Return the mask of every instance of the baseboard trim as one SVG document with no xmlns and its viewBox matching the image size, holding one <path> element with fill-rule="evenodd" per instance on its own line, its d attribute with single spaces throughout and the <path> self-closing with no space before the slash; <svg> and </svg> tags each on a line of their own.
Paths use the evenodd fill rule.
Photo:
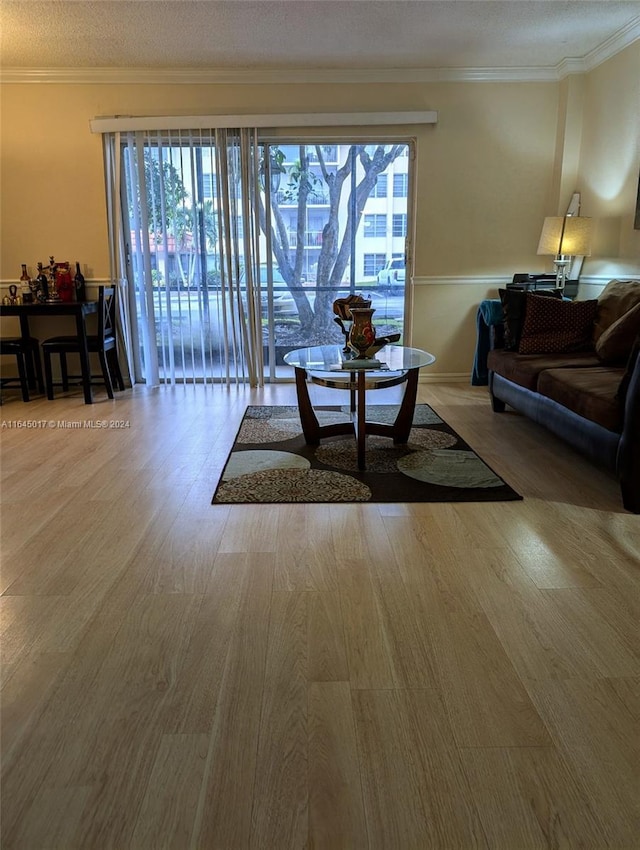
<svg viewBox="0 0 640 850">
<path fill-rule="evenodd" d="M 435 373 L 422 371 L 419 376 L 419 383 L 466 383 L 470 384 L 471 380 L 471 376 L 470 372 L 456 373 Z"/>
</svg>

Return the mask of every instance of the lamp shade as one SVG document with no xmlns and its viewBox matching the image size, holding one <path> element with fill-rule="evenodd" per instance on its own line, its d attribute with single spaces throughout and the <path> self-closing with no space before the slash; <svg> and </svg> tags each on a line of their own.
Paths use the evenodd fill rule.
<svg viewBox="0 0 640 850">
<path fill-rule="evenodd" d="M 587 217 L 573 216 L 545 217 L 537 252 L 538 255 L 567 256 L 591 256 L 592 219 Z"/>
</svg>

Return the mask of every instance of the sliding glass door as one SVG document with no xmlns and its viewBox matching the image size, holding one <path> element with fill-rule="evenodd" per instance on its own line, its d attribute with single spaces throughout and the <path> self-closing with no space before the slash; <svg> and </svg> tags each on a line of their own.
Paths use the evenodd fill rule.
<svg viewBox="0 0 640 850">
<path fill-rule="evenodd" d="M 284 353 L 294 347 L 343 341 L 341 330 L 335 323 L 331 305 L 336 298 L 359 292 L 370 298 L 376 310 L 374 320 L 378 333 L 403 332 L 405 316 L 406 257 L 409 226 L 410 149 L 408 144 L 290 143 L 280 141 L 269 144 L 266 150 L 270 167 L 270 228 L 267 257 L 273 267 L 273 287 L 267 291 L 265 320 L 266 364 L 271 377 L 289 374 L 282 367 Z"/>
<path fill-rule="evenodd" d="M 282 359 L 287 349 L 343 340 L 340 330 L 333 320 L 332 301 L 355 291 L 373 299 L 377 333 L 404 332 L 407 240 L 410 234 L 410 149 L 408 144 L 318 143 L 253 138 L 243 152 L 232 136 L 183 132 L 176 134 L 129 134 L 122 145 L 124 239 L 127 247 L 137 380 L 160 382 L 216 381 L 232 375 L 238 380 L 247 379 L 246 358 L 252 346 L 252 363 L 268 381 L 292 376 Z"/>
</svg>

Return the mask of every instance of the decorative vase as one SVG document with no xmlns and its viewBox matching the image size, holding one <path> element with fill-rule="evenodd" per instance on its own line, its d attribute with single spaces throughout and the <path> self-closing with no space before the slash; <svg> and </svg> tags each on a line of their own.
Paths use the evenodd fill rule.
<svg viewBox="0 0 640 850">
<path fill-rule="evenodd" d="M 345 345 L 343 349 L 343 353 L 348 355 L 351 351 L 349 344 L 349 334 L 350 328 L 345 327 L 345 322 L 352 321 L 351 307 L 358 308 L 366 308 L 371 307 L 371 299 L 365 299 L 359 294 L 350 294 L 348 297 L 336 299 L 333 303 L 333 311 L 335 315 L 334 321 L 338 324 L 345 338 Z"/>
<path fill-rule="evenodd" d="M 353 322 L 349 332 L 348 345 L 355 354 L 357 359 L 365 359 L 367 350 L 373 345 L 375 339 L 375 331 L 372 322 L 372 316 L 376 308 L 366 307 L 351 307 L 350 311 Z"/>
</svg>

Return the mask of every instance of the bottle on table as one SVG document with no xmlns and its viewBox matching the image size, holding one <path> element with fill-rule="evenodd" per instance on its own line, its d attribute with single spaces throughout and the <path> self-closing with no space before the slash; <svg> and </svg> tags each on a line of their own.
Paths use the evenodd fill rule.
<svg viewBox="0 0 640 850">
<path fill-rule="evenodd" d="M 42 262 L 37 262 L 37 272 L 36 281 L 37 283 L 36 296 L 39 301 L 46 301 L 48 297 L 48 280 L 43 268 Z"/>
<path fill-rule="evenodd" d="M 86 288 L 85 285 L 85 279 L 81 271 L 80 263 L 76 261 L 76 273 L 74 278 L 75 296 L 76 301 L 81 302 L 85 301 Z"/>
<path fill-rule="evenodd" d="M 48 291 L 48 300 L 55 301 L 60 300 L 57 287 L 57 264 L 55 263 L 54 256 L 50 256 L 49 268 Z"/>
<path fill-rule="evenodd" d="M 26 304 L 31 303 L 33 299 L 31 287 L 31 280 L 27 271 L 27 267 L 25 263 L 21 264 L 20 289 L 21 302 Z"/>
</svg>

